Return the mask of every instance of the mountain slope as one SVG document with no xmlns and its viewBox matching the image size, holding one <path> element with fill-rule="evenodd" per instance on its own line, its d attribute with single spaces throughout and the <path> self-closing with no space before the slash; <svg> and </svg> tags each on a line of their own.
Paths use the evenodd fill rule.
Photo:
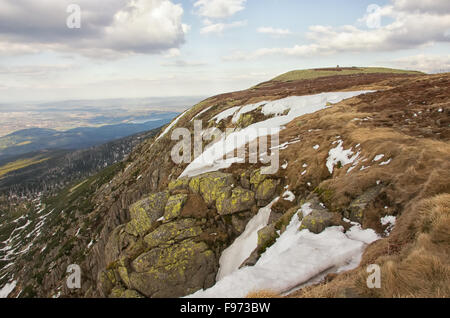
<svg viewBox="0 0 450 318">
<path fill-rule="evenodd" d="M 52 221 L 22 259 L 0 272 L 0 283 L 17 283 L 10 296 L 22 295 L 81 297 L 176 297 L 188 295 L 203 289 L 214 293 L 235 276 L 263 267 L 268 274 L 262 283 L 248 281 L 254 290 L 265 289 L 277 293 L 295 293 L 294 296 L 325 295 L 326 286 L 333 286 L 327 296 L 448 296 L 448 234 L 449 154 L 449 75 L 398 74 L 387 72 L 343 75 L 285 82 L 270 81 L 245 91 L 224 94 L 207 99 L 180 116 L 156 139 L 142 143 L 125 162 L 102 174 L 63 192 L 57 200 L 45 200 L 43 215 L 51 213 Z M 232 128 L 236 134 L 254 125 L 280 122 L 280 169 L 272 175 L 261 175 L 262 163 L 250 164 L 247 151 L 245 164 L 236 161 L 218 162 L 219 171 L 179 178 L 190 164 L 174 164 L 169 154 L 177 142 L 170 140 L 171 130 L 182 127 L 194 130 L 193 118 L 203 120 L 203 127 Z M 368 264 L 381 264 L 384 274 L 401 278 L 412 267 L 403 258 L 421 262 L 421 270 L 435 289 L 417 287 L 418 279 L 402 280 L 397 290 L 385 283 L 380 290 L 368 289 L 362 279 Z M 319 241 L 325 255 L 332 249 L 343 253 L 319 262 L 312 270 L 305 268 L 304 259 L 289 258 L 275 266 L 270 265 L 282 241 L 289 249 L 314 247 L 307 240 Z M 225 251 L 234 251 L 233 242 L 245 242 L 237 249 L 246 268 L 238 270 L 241 264 L 233 265 L 230 275 L 217 283 L 216 276 L 228 263 Z M 74 263 L 81 264 L 83 279 L 81 290 L 69 290 L 65 284 L 66 267 Z M 274 283 L 282 269 L 288 269 L 295 279 L 288 285 Z M 430 264 L 414 256 L 425 247 L 431 247 L 425 256 L 435 261 Z M 57 241 L 44 249 L 45 238 L 57 230 Z M 323 236 L 340 237 L 335 245 L 324 244 Z M 295 291 L 306 284 L 315 284 L 327 275 L 325 284 Z M 30 259 L 39 252 L 40 258 L 38 265 Z M 383 276 L 383 280 L 392 281 L 391 276 Z M 335 277 L 327 274 L 342 271 Z"/>
<path fill-rule="evenodd" d="M 179 113 L 170 113 L 159 114 L 162 119 L 136 124 L 132 124 L 128 123 L 124 124 L 107 125 L 99 127 L 84 127 L 76 128 L 65 131 L 60 131 L 49 129 L 34 128 L 17 131 L 13 133 L 0 138 L 0 160 L 4 161 L 6 159 L 16 156 L 32 152 L 51 149 L 63 150 L 74 150 L 86 148 L 105 143 L 110 141 L 153 129 L 160 127 L 168 123 L 174 117 Z"/>
</svg>

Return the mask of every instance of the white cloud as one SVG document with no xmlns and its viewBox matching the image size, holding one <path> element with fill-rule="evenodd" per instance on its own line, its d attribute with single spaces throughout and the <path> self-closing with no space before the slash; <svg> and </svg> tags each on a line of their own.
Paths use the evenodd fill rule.
<svg viewBox="0 0 450 318">
<path fill-rule="evenodd" d="M 247 21 L 233 21 L 235 22 L 227 23 L 212 23 L 206 22 L 204 27 L 201 28 L 200 33 L 202 34 L 221 33 L 225 30 L 235 28 L 242 27 L 247 25 Z"/>
<path fill-rule="evenodd" d="M 151 54 L 162 53 L 173 48 L 179 48 L 184 42 L 184 37 L 190 27 L 182 23 L 183 9 L 181 5 L 168 0 L 78 0 L 77 4 L 81 7 L 81 29 L 69 29 L 66 25 L 66 20 L 69 15 L 65 10 L 72 0 L 43 0 L 39 1 L 29 0 L 0 0 L 0 54 L 32 53 L 43 50 L 52 50 L 79 53 L 84 55 L 100 57 L 111 57 L 125 54 L 142 53 Z"/>
<path fill-rule="evenodd" d="M 387 5 L 364 16 L 359 22 L 373 22 L 373 19 L 389 18 L 393 21 L 379 28 L 372 29 L 347 25 L 335 28 L 321 25 L 311 26 L 307 34 L 308 44 L 284 48 L 263 48 L 250 53 L 238 52 L 224 58 L 226 60 L 252 59 L 268 55 L 280 54 L 284 55 L 306 57 L 318 54 L 325 55 L 343 52 L 364 52 L 391 51 L 418 48 L 440 42 L 445 43 L 450 43 L 450 14 L 449 1 L 414 1 L 392 0 L 392 5 Z"/>
<path fill-rule="evenodd" d="M 274 36 L 284 36 L 292 34 L 292 33 L 289 29 L 285 29 L 269 27 L 261 27 L 257 29 L 257 32 Z"/>
<path fill-rule="evenodd" d="M 204 17 L 218 19 L 230 17 L 236 13 L 245 9 L 246 0 L 199 0 L 194 3 L 194 7 L 198 8 L 197 14 Z"/>
<path fill-rule="evenodd" d="M 446 0 L 392 0 L 396 8 L 402 11 L 417 12 L 428 13 L 441 14 L 445 14 L 450 12 L 450 1 Z"/>
<path fill-rule="evenodd" d="M 400 58 L 393 61 L 385 62 L 397 67 L 404 69 L 409 69 L 422 71 L 427 73 L 431 73 L 450 72 L 450 55 L 427 55 L 421 54 L 418 55 Z"/>
<path fill-rule="evenodd" d="M 167 67 L 179 67 L 183 68 L 188 67 L 195 67 L 204 66 L 208 64 L 201 62 L 197 62 L 181 60 L 176 60 L 172 62 L 163 63 L 162 66 Z"/>
</svg>

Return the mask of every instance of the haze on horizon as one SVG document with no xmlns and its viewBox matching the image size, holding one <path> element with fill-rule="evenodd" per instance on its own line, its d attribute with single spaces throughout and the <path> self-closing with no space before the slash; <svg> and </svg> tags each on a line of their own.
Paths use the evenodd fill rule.
<svg viewBox="0 0 450 318">
<path fill-rule="evenodd" d="M 446 0 L 364 0 L 345 5 L 339 0 L 319 0 L 312 2 L 285 0 L 96 0 L 58 0 L 32 1 L 0 0 L 0 102 L 6 110 L 8 104 L 34 101 L 85 100 L 128 98 L 191 96 L 207 96 L 230 91 L 244 89 L 282 73 L 295 69 L 336 66 L 379 66 L 418 70 L 430 73 L 450 71 L 450 2 Z M 73 11 L 68 12 L 68 5 L 76 3 L 81 10 L 80 28 L 69 28 L 66 23 Z"/>
</svg>

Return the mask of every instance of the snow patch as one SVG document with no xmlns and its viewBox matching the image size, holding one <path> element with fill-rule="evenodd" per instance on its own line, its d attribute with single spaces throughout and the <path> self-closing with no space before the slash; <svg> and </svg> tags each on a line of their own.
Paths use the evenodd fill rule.
<svg viewBox="0 0 450 318">
<path fill-rule="evenodd" d="M 238 270 L 241 265 L 251 254 L 257 248 L 258 235 L 258 231 L 268 225 L 272 205 L 280 198 L 276 198 L 267 206 L 260 209 L 256 216 L 253 217 L 248 223 L 244 231 L 233 243 L 233 244 L 223 251 L 219 261 L 220 267 L 216 279 L 218 281 Z"/>
<path fill-rule="evenodd" d="M 386 161 L 379 164 L 381 166 L 387 165 L 391 163 L 392 159 L 390 159 Z"/>
<path fill-rule="evenodd" d="M 372 234 L 358 228 L 354 229 L 351 238 L 344 233 L 343 227 L 329 227 L 319 234 L 314 234 L 306 230 L 298 231 L 301 222 L 295 214 L 286 230 L 276 241 L 272 246 L 268 248 L 258 261 L 255 266 L 242 268 L 232 273 L 216 283 L 212 288 L 199 291 L 187 297 L 194 298 L 243 298 L 251 292 L 262 290 L 271 290 L 278 293 L 287 292 L 305 283 L 324 272 L 331 269 L 348 270 L 356 267 L 368 242 L 375 238 Z"/>
<path fill-rule="evenodd" d="M 184 112 L 178 117 L 173 121 L 172 122 L 156 139 L 155 142 L 156 142 L 166 135 L 178 122 L 189 110 L 189 109 Z"/>
<path fill-rule="evenodd" d="M 295 199 L 295 194 L 290 191 L 285 191 L 282 196 L 283 199 L 287 201 L 293 202 Z"/>
<path fill-rule="evenodd" d="M 12 283 L 8 283 L 1 289 L 0 290 L 0 298 L 7 298 L 9 294 L 13 291 L 17 284 L 17 281 L 13 281 Z"/>
<path fill-rule="evenodd" d="M 388 215 L 386 216 L 381 218 L 380 221 L 383 226 L 386 226 L 387 224 L 387 229 L 386 227 L 385 231 L 386 236 L 389 236 L 394 227 L 396 223 L 396 218 L 397 217 Z M 386 210 L 386 207 L 385 208 Z"/>
<path fill-rule="evenodd" d="M 239 106 L 237 107 L 233 107 L 226 110 L 220 113 L 212 118 L 211 121 L 214 121 L 215 119 L 216 124 L 220 123 L 221 121 L 230 117 L 234 115 L 241 107 Z"/>
<path fill-rule="evenodd" d="M 224 135 L 215 142 L 206 148 L 204 152 L 188 165 L 179 178 L 186 177 L 190 177 L 230 167 L 238 159 L 234 158 L 228 162 L 223 159 L 226 154 L 230 153 L 252 141 L 258 138 L 278 133 L 289 123 L 296 118 L 304 115 L 313 113 L 326 108 L 327 102 L 336 103 L 342 100 L 373 91 L 356 91 L 352 92 L 341 92 L 323 93 L 315 95 L 305 96 L 295 96 L 268 102 L 264 107 L 267 113 L 280 113 L 281 108 L 284 114 L 289 107 L 290 111 L 285 115 L 273 117 L 251 125 L 243 129 L 234 132 L 228 135 Z M 239 107 L 235 107 L 222 113 L 215 117 L 216 121 L 221 118 L 225 118 L 230 116 L 236 112 Z"/>
<path fill-rule="evenodd" d="M 383 154 L 382 154 L 375 156 L 375 158 L 373 160 L 373 162 L 376 162 L 382 159 L 382 157 L 383 159 L 385 155 Z"/>
<path fill-rule="evenodd" d="M 354 163 L 357 158 L 359 157 L 360 153 L 361 152 L 359 152 L 354 155 L 353 156 L 354 153 L 351 148 L 346 150 L 344 150 L 343 145 L 343 141 L 339 140 L 337 146 L 329 151 L 329 154 L 326 165 L 331 175 L 333 172 L 335 164 L 336 165 L 340 162 L 342 167 L 343 166 Z M 347 172 L 351 171 L 351 169 L 350 168 Z"/>
</svg>

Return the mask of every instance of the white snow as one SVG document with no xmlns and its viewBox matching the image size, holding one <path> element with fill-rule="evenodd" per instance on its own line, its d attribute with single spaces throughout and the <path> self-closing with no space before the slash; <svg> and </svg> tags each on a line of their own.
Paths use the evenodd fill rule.
<svg viewBox="0 0 450 318">
<path fill-rule="evenodd" d="M 348 238 L 359 241 L 369 244 L 379 239 L 380 238 L 376 232 L 372 229 L 370 229 L 362 230 L 361 225 L 359 224 L 353 224 L 353 227 L 348 230 L 345 234 L 346 234 Z"/>
<path fill-rule="evenodd" d="M 302 222 L 294 215 L 287 229 L 261 257 L 255 266 L 242 268 L 225 277 L 209 289 L 199 291 L 187 297 L 196 298 L 243 298 L 250 292 L 262 290 L 270 290 L 280 293 L 286 292 L 306 283 L 320 274 L 331 269 L 351 269 L 357 266 L 367 243 L 376 238 L 371 233 L 356 227 L 352 228 L 350 237 L 343 233 L 343 227 L 329 227 L 319 234 L 313 234 L 307 230 L 297 231 Z"/>
<path fill-rule="evenodd" d="M 394 227 L 396 223 L 396 218 L 397 217 L 388 215 L 386 216 L 381 218 L 380 221 L 383 226 L 384 226 L 388 225 L 386 229 L 385 228 L 385 233 L 388 237 Z M 385 208 L 387 208 L 386 206 Z"/>
<path fill-rule="evenodd" d="M 251 219 L 247 225 L 244 232 L 233 242 L 233 244 L 223 251 L 219 261 L 220 267 L 217 276 L 217 281 L 219 281 L 228 275 L 229 275 L 239 269 L 240 265 L 247 259 L 257 246 L 258 236 L 258 231 L 265 227 L 267 225 L 270 215 L 272 205 L 280 198 L 276 198 L 267 206 L 259 210 L 258 214 Z"/>
<path fill-rule="evenodd" d="M 390 162 L 393 160 L 391 159 L 388 160 L 379 164 L 381 166 L 387 165 L 391 163 Z"/>
<path fill-rule="evenodd" d="M 238 106 L 237 107 L 233 107 L 226 110 L 220 113 L 212 118 L 211 121 L 215 120 L 216 124 L 220 123 L 223 120 L 228 118 L 233 115 L 242 107 Z"/>
<path fill-rule="evenodd" d="M 372 91 L 356 91 L 354 92 L 339 92 L 325 93 L 308 96 L 295 96 L 269 102 L 264 106 L 267 111 L 279 113 L 279 109 L 290 109 L 289 113 L 285 115 L 273 117 L 251 125 L 241 130 L 236 131 L 220 138 L 214 143 L 205 149 L 205 151 L 188 165 L 179 178 L 186 177 L 192 177 L 197 175 L 230 167 L 235 161 L 232 160 L 227 162 L 223 159 L 225 155 L 237 149 L 258 138 L 278 133 L 287 124 L 296 118 L 308 114 L 313 113 L 326 108 L 327 102 L 336 103 L 344 99 L 349 98 Z M 226 115 L 231 116 L 238 108 L 234 107 L 226 114 L 224 112 L 218 115 L 217 119 Z"/>
<path fill-rule="evenodd" d="M 295 199 L 295 194 L 290 191 L 285 191 L 282 196 L 283 199 L 287 201 L 293 202 Z"/>
<path fill-rule="evenodd" d="M 343 145 L 343 141 L 339 140 L 337 146 L 329 151 L 329 154 L 326 165 L 331 175 L 333 172 L 335 164 L 336 165 L 340 162 L 342 166 L 349 165 L 347 164 L 352 164 L 359 156 L 360 152 L 359 152 L 354 155 L 353 156 L 354 153 L 351 148 L 346 150 L 344 150 Z M 351 171 L 350 168 L 347 172 Z"/>
<path fill-rule="evenodd" d="M 209 106 L 211 107 L 208 107 L 202 111 L 200 112 L 191 119 L 190 122 L 194 121 L 194 120 L 202 115 L 212 108 L 214 106 Z"/>
<path fill-rule="evenodd" d="M 155 142 L 156 142 L 167 134 L 178 122 L 189 110 L 190 109 L 188 109 L 179 116 L 173 121 L 172 122 L 156 139 Z"/>
<path fill-rule="evenodd" d="M 13 281 L 12 283 L 8 283 L 1 289 L 0 290 L 0 298 L 7 298 L 8 296 L 14 289 L 16 287 L 17 281 Z"/>
<path fill-rule="evenodd" d="M 320 145 L 317 145 L 313 146 L 314 151 L 315 150 L 318 150 L 320 147 Z"/>
<path fill-rule="evenodd" d="M 382 154 L 375 156 L 375 158 L 373 160 L 373 162 L 376 162 L 382 159 L 382 157 L 383 159 L 385 155 L 383 154 Z"/>
<path fill-rule="evenodd" d="M 306 203 L 302 205 L 300 209 L 302 211 L 303 217 L 306 217 L 307 216 L 313 211 L 311 207 L 311 203 Z"/>
<path fill-rule="evenodd" d="M 285 162 L 282 166 L 281 165 L 282 169 L 285 169 L 283 170 L 287 169 L 288 165 L 288 162 Z"/>
<path fill-rule="evenodd" d="M 236 124 L 239 120 L 241 116 L 249 112 L 253 111 L 263 105 L 268 103 L 267 101 L 263 101 L 258 103 L 246 105 L 242 107 L 239 111 L 234 114 L 232 121 L 233 124 Z"/>
</svg>

